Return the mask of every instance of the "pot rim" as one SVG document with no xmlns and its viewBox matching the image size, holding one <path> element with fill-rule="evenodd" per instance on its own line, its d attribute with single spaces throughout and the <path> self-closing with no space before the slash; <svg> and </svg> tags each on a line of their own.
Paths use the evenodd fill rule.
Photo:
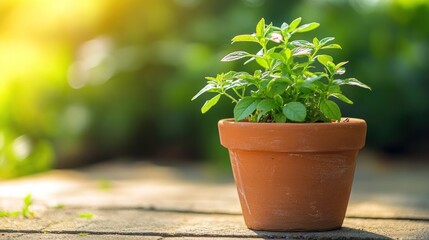
<svg viewBox="0 0 429 240">
<path fill-rule="evenodd" d="M 365 144 L 366 132 L 367 126 L 365 120 L 356 118 L 349 118 L 349 122 L 313 123 L 266 123 L 244 122 L 237 122 L 233 119 L 229 118 L 220 120 L 218 124 L 221 144 L 228 149 L 235 149 L 249 151 L 299 152 L 330 152 L 358 150 L 363 148 Z"/>
<path fill-rule="evenodd" d="M 332 126 L 332 124 L 350 124 L 350 125 L 358 123 L 366 123 L 365 119 L 346 117 L 342 117 L 340 122 L 314 122 L 310 123 L 306 122 L 294 122 L 282 123 L 258 122 L 238 121 L 238 122 L 233 118 L 227 118 L 219 120 L 220 123 L 222 121 L 227 122 L 233 124 L 241 124 L 245 125 L 248 124 L 269 125 L 278 125 L 282 126 L 287 125 L 293 126 L 304 125 L 313 125 L 322 126 L 327 125 Z M 344 120 L 348 119 L 348 121 Z"/>
</svg>

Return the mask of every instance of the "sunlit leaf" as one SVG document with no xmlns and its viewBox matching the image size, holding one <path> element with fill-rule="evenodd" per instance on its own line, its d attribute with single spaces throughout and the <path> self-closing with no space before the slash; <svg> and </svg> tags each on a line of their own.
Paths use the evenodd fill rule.
<svg viewBox="0 0 429 240">
<path fill-rule="evenodd" d="M 319 43 L 320 45 L 324 45 L 329 42 L 334 40 L 336 38 L 332 37 L 327 37 L 322 39 L 321 39 Z"/>
<path fill-rule="evenodd" d="M 281 26 L 281 30 L 285 30 L 290 26 L 285 22 L 283 22 Z"/>
<path fill-rule="evenodd" d="M 318 54 L 317 59 L 322 65 L 327 66 L 327 62 L 330 62 L 328 61 L 332 62 L 333 60 L 333 58 L 331 56 L 327 55 L 319 55 Z"/>
<path fill-rule="evenodd" d="M 310 55 L 312 50 L 308 48 L 298 47 L 294 49 L 293 48 L 293 52 L 292 56 Z"/>
<path fill-rule="evenodd" d="M 260 38 L 264 36 L 265 26 L 265 20 L 263 17 L 258 23 L 256 27 L 256 37 Z"/>
<path fill-rule="evenodd" d="M 349 62 L 347 61 L 342 62 L 338 63 L 335 67 L 337 69 L 341 68 L 343 66 Z"/>
<path fill-rule="evenodd" d="M 313 44 L 315 47 L 319 45 L 319 41 L 315 36 L 313 39 Z"/>
<path fill-rule="evenodd" d="M 206 92 L 216 88 L 217 87 L 213 84 L 207 84 L 204 88 L 199 91 L 191 100 L 192 101 L 194 100 L 202 94 Z"/>
<path fill-rule="evenodd" d="M 355 78 L 348 78 L 346 79 L 335 79 L 334 82 L 335 84 L 340 85 L 351 85 L 360 87 L 365 88 L 371 90 L 371 88 L 365 84 L 361 82 Z"/>
<path fill-rule="evenodd" d="M 311 47 L 315 46 L 311 43 L 305 40 L 295 40 L 289 43 L 297 47 Z"/>
<path fill-rule="evenodd" d="M 238 42 L 254 42 L 258 43 L 259 41 L 255 35 L 246 34 L 244 35 L 239 35 L 235 36 L 232 40 L 233 43 Z"/>
<path fill-rule="evenodd" d="M 321 48 L 322 49 L 342 49 L 342 47 L 338 44 L 329 44 L 331 45 L 327 45 Z"/>
<path fill-rule="evenodd" d="M 346 72 L 345 68 L 340 68 L 336 70 L 335 74 L 340 75 L 344 74 Z"/>
<path fill-rule="evenodd" d="M 221 96 L 221 94 L 219 94 L 214 97 L 206 101 L 202 107 L 201 110 L 202 113 L 205 113 L 213 107 L 219 100 Z"/>
<path fill-rule="evenodd" d="M 233 61 L 241 59 L 245 57 L 251 56 L 250 54 L 244 51 L 236 51 L 231 53 L 230 53 L 226 55 L 226 56 L 221 59 L 222 62 L 226 62 Z"/>
<path fill-rule="evenodd" d="M 266 69 L 269 69 L 269 64 L 266 59 L 261 57 L 257 56 L 255 60 L 256 60 L 257 63 L 261 66 Z"/>
<path fill-rule="evenodd" d="M 295 31 L 300 33 L 305 32 L 306 32 L 316 29 L 321 24 L 314 22 L 313 23 L 305 24 L 297 28 Z"/>
<path fill-rule="evenodd" d="M 300 23 L 301 21 L 301 17 L 298 18 L 292 21 L 290 25 L 289 26 L 288 31 L 290 32 L 296 29 Z"/>
</svg>

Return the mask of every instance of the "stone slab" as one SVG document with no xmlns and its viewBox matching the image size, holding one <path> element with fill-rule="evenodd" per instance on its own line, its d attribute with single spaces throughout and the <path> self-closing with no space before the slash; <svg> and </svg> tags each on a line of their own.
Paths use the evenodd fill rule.
<svg viewBox="0 0 429 240">
<path fill-rule="evenodd" d="M 144 162 L 132 162 L 124 160 L 118 160 L 111 162 L 95 165 L 81 170 L 56 170 L 46 173 L 13 180 L 0 182 L 0 209 L 17 209 L 17 205 L 26 194 L 31 193 L 37 203 L 50 207 L 60 204 L 70 207 L 81 208 L 136 208 L 168 210 L 169 209 L 200 212 L 240 214 L 241 212 L 234 184 L 230 177 L 214 177 L 201 165 L 188 165 L 177 167 L 167 167 Z M 366 154 L 358 163 L 355 179 L 347 215 L 351 217 L 373 217 L 408 219 L 408 218 L 429 219 L 429 189 L 426 185 L 429 181 L 429 165 L 417 166 L 405 166 L 391 165 L 369 160 L 377 157 Z M 108 182 L 109 188 L 102 187 Z"/>
<path fill-rule="evenodd" d="M 0 181 L 0 210 L 16 211 L 20 210 L 24 196 L 31 192 L 34 200 L 32 209 L 36 214 L 36 218 L 24 219 L 20 217 L 0 218 L 0 239 L 75 239 L 75 236 L 92 239 L 107 239 L 145 237 L 149 239 L 168 238 L 166 239 L 237 238 L 249 239 L 284 238 L 374 239 L 396 238 L 411 239 L 429 239 L 429 189 L 426 185 L 429 181 L 429 164 L 408 165 L 387 163 L 379 160 L 373 161 L 377 156 L 365 155 L 358 162 L 352 194 L 344 225 L 341 230 L 319 233 L 291 233 L 257 232 L 249 230 L 244 226 L 235 187 L 230 176 L 214 176 L 202 165 L 189 165 L 169 167 L 143 162 L 133 162 L 121 160 L 100 164 L 77 170 L 55 170 L 41 174 L 8 181 Z M 94 219 L 81 219 L 79 213 L 90 212 L 94 214 Z M 60 204 L 63 209 L 55 209 Z"/>
<path fill-rule="evenodd" d="M 0 235 L 0 239 L 5 240 L 59 240 L 57 239 L 66 240 L 94 240 L 98 239 L 109 240 L 116 240 L 120 239 L 129 240 L 157 240 L 164 239 L 160 236 L 139 236 L 119 235 L 113 234 L 97 235 L 93 235 L 84 233 L 80 234 L 68 234 L 54 233 L 56 234 L 48 233 L 4 233 Z"/>
<path fill-rule="evenodd" d="M 131 210 L 94 210 L 90 212 L 95 216 L 91 219 L 80 219 L 78 211 L 65 209 L 57 210 L 49 209 L 32 219 L 16 218 L 5 218 L 0 223 L 0 233 L 24 234 L 39 234 L 54 235 L 58 234 L 77 235 L 87 235 L 95 236 L 105 239 L 112 235 L 124 236 L 177 237 L 214 238 L 214 237 L 227 238 L 306 238 L 353 239 L 385 239 L 390 238 L 423 239 L 429 237 L 429 221 L 417 221 L 374 219 L 362 219 L 346 218 L 342 229 L 327 232 L 303 233 L 270 232 L 260 231 L 253 231 L 246 228 L 241 215 L 204 214 Z"/>
</svg>

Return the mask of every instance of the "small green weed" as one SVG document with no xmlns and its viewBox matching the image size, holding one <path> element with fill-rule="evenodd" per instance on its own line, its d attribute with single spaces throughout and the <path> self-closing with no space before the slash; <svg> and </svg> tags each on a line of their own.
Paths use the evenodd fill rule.
<svg viewBox="0 0 429 240">
<path fill-rule="evenodd" d="M 81 218 L 87 219 L 91 219 L 95 216 L 91 213 L 80 213 L 79 216 Z"/>
<path fill-rule="evenodd" d="M 21 210 L 22 211 L 0 211 L 0 217 L 16 217 L 21 215 L 21 216 L 25 218 L 29 218 L 34 217 L 34 211 L 33 213 L 30 209 L 31 204 L 32 206 L 32 198 L 31 194 L 29 194 L 25 196 L 23 200 L 23 206 Z"/>
</svg>

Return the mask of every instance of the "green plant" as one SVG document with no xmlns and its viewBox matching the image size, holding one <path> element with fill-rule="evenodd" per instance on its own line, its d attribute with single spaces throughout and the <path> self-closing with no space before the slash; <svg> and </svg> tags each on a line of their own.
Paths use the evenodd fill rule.
<svg viewBox="0 0 429 240">
<path fill-rule="evenodd" d="M 31 194 L 28 194 L 23 200 L 23 205 L 22 210 L 21 212 L 23 217 L 27 218 L 29 217 L 33 217 L 34 215 L 34 211 L 33 213 L 30 209 L 31 204 L 32 206 L 32 198 Z"/>
<path fill-rule="evenodd" d="M 316 29 L 320 24 L 314 22 L 300 26 L 301 18 L 294 19 L 290 24 L 284 23 L 278 28 L 271 23 L 267 25 L 263 17 L 258 23 L 254 34 L 237 35 L 232 39 L 232 43 L 239 42 L 251 42 L 259 44 L 261 48 L 257 53 L 253 54 L 243 51 L 235 51 L 225 56 L 221 61 L 226 62 L 249 58 L 244 64 L 255 61 L 258 67 L 253 73 L 231 71 L 219 74 L 215 77 L 206 77 L 208 84 L 191 99 L 193 100 L 206 92 L 218 93 L 214 97 L 206 101 L 201 109 L 202 113 L 206 112 L 218 102 L 221 96 L 225 96 L 235 103 L 234 117 L 237 122 L 244 119 L 255 122 L 329 122 L 333 120 L 340 121 L 341 113 L 339 106 L 329 98 L 335 98 L 352 105 L 353 102 L 342 93 L 341 85 L 353 85 L 369 89 L 371 88 L 354 78 L 347 78 L 341 79 L 336 77 L 344 74 L 346 61 L 335 64 L 332 56 L 325 54 L 319 54 L 319 51 L 327 49 L 341 49 L 341 45 L 330 43 L 334 40 L 333 36 L 321 39 L 313 38 L 312 42 L 305 40 L 291 40 L 296 33 L 307 32 Z"/>
<path fill-rule="evenodd" d="M 7 211 L 0 211 L 0 217 L 16 217 L 20 215 L 26 218 L 34 217 L 34 211 L 33 213 L 30 209 L 31 204 L 32 206 L 32 198 L 31 194 L 28 194 L 24 197 L 23 202 L 23 206 L 21 210 L 22 211 L 11 211 L 13 212 Z"/>
<path fill-rule="evenodd" d="M 79 216 L 81 218 L 87 219 L 91 219 L 95 216 L 91 213 L 80 213 Z"/>
</svg>

